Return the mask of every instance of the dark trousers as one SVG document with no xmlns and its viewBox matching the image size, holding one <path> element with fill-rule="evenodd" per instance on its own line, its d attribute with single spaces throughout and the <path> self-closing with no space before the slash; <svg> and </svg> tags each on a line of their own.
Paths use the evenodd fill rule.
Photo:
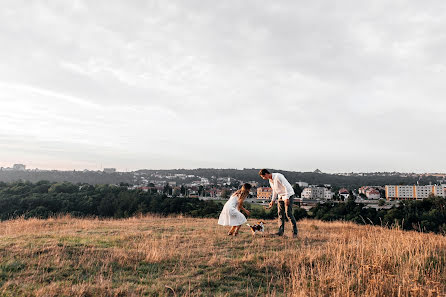
<svg viewBox="0 0 446 297">
<path fill-rule="evenodd" d="M 293 206 L 294 196 L 289 197 L 290 202 L 289 206 L 286 206 L 284 201 L 280 200 L 278 202 L 278 222 L 279 228 L 278 233 L 279 235 L 283 235 L 284 231 L 285 219 L 285 215 L 291 223 L 293 228 L 293 234 L 297 234 L 298 232 L 296 221 L 294 216 L 292 206 Z"/>
</svg>

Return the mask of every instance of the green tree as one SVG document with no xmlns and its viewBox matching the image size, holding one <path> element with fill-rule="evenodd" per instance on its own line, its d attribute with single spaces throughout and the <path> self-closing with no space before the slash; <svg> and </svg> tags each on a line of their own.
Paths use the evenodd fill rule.
<svg viewBox="0 0 446 297">
<path fill-rule="evenodd" d="M 181 185 L 180 191 L 181 195 L 185 196 L 186 194 L 186 187 L 185 189 L 184 185 Z"/>
<path fill-rule="evenodd" d="M 198 192 L 199 196 L 204 196 L 204 188 L 201 184 L 198 188 Z"/>
<path fill-rule="evenodd" d="M 297 184 L 294 184 L 293 187 L 293 189 L 295 193 L 296 197 L 300 197 L 302 192 L 302 188 Z"/>
<path fill-rule="evenodd" d="M 304 208 L 298 207 L 294 209 L 294 216 L 297 221 L 308 217 L 308 213 L 307 212 Z"/>
<path fill-rule="evenodd" d="M 167 195 L 171 195 L 172 193 L 172 189 L 168 183 L 166 183 L 163 189 L 163 193 Z"/>
<path fill-rule="evenodd" d="M 181 192 L 180 188 L 175 188 L 174 190 L 173 188 L 172 195 L 172 196 L 177 197 L 175 196 L 179 196 Z"/>
</svg>

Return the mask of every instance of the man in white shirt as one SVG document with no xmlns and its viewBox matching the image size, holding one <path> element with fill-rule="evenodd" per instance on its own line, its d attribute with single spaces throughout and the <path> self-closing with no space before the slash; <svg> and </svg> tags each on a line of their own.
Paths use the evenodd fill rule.
<svg viewBox="0 0 446 297">
<path fill-rule="evenodd" d="M 260 177 L 265 180 L 269 180 L 270 185 L 272 189 L 272 199 L 270 203 L 268 208 L 272 207 L 276 199 L 278 198 L 278 221 L 279 229 L 277 235 L 282 236 L 284 232 L 285 216 L 289 219 L 293 227 L 293 237 L 296 237 L 298 232 L 296 221 L 294 217 L 292 208 L 293 204 L 294 196 L 294 191 L 291 185 L 283 175 L 279 173 L 271 173 L 266 169 L 262 169 L 259 173 Z"/>
</svg>

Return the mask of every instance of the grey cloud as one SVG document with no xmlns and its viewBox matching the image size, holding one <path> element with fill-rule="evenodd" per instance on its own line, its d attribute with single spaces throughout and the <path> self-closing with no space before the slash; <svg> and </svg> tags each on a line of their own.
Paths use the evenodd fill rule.
<svg viewBox="0 0 446 297">
<path fill-rule="evenodd" d="M 69 2 L 7 1 L 0 13 L 0 64 L 0 83 L 37 90 L 34 99 L 54 106 L 50 110 L 58 115 L 45 118 L 48 125 L 62 126 L 73 134 L 63 142 L 68 146 L 82 135 L 89 144 L 99 139 L 110 144 L 109 161 L 139 167 L 165 163 L 167 167 L 198 167 L 204 164 L 233 167 L 257 167 L 266 162 L 272 167 L 301 170 L 317 167 L 336 171 L 363 170 L 380 166 L 405 169 L 420 168 L 439 170 L 446 165 L 437 159 L 446 140 L 438 140 L 436 148 L 420 144 L 410 146 L 410 135 L 424 133 L 432 137 L 441 134 L 445 123 L 441 116 L 446 110 L 444 102 L 445 38 L 443 32 L 446 11 L 445 2 L 389 1 L 360 2 L 356 1 L 321 2 L 271 1 L 78 1 Z M 9 119 L 18 125 L 13 132 L 2 131 L 13 138 L 15 133 L 26 136 L 29 119 L 39 119 L 39 112 L 28 110 Z M 30 105 L 29 94 L 9 91 L 0 100 L 19 100 Z M 76 98 L 104 108 L 96 110 L 73 105 Z M 118 157 L 123 146 L 128 146 L 137 158 Z M 257 137 L 271 137 L 270 145 L 256 146 Z M 65 103 L 71 114 L 57 103 L 63 96 L 74 99 Z M 15 105 L 4 102 L 4 113 L 12 112 Z M 432 155 L 414 164 L 412 158 L 423 154 Z M 75 125 L 76 120 L 88 122 L 93 128 L 86 131 L 85 125 Z M 80 156 L 89 149 L 80 144 L 75 155 Z M 252 146 L 232 145 L 245 142 L 249 134 Z M 157 161 L 144 156 L 143 152 L 158 156 Z M 273 151 L 281 152 L 275 160 L 269 160 Z M 48 128 L 41 124 L 42 136 Z M 404 136 L 395 142 L 395 134 Z M 61 128 L 55 137 L 64 133 Z"/>
</svg>

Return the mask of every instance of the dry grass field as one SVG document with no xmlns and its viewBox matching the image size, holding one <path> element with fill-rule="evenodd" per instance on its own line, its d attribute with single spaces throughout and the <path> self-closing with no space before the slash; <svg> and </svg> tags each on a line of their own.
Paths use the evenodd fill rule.
<svg viewBox="0 0 446 297">
<path fill-rule="evenodd" d="M 299 238 L 252 237 L 245 225 L 238 237 L 227 237 L 227 229 L 217 225 L 215 219 L 163 218 L 149 216 L 122 220 L 77 219 L 66 217 L 44 220 L 31 219 L 27 220 L 19 219 L 0 223 L 0 296 L 446 296 L 446 236 L 425 234 L 338 222 L 330 223 L 307 220 L 299 222 Z M 266 221 L 267 232 L 276 232 L 276 221 Z"/>
</svg>

